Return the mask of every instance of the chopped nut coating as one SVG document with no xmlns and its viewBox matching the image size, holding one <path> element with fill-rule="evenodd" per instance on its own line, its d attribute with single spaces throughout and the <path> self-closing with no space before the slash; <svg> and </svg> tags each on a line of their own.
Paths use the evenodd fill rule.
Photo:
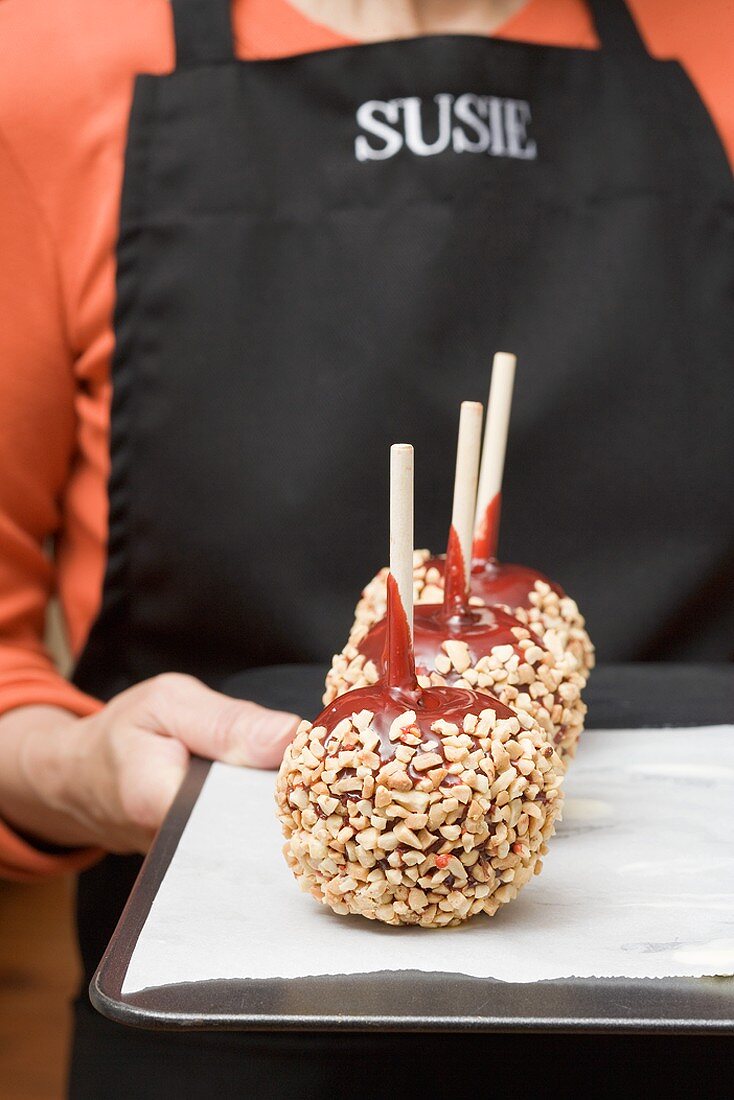
<svg viewBox="0 0 734 1100">
<path fill-rule="evenodd" d="M 534 876 L 561 808 L 563 768 L 559 756 L 536 723 L 522 732 L 516 719 L 498 718 L 494 710 L 486 709 L 454 723 L 440 721 L 421 725 L 414 712 L 401 714 L 383 728 L 382 739 L 365 754 L 360 752 L 360 736 L 378 727 L 378 716 L 361 710 L 333 728 L 302 726 L 284 756 L 276 787 L 276 802 L 286 841 L 285 859 L 305 891 L 340 914 L 357 914 L 387 923 L 442 927 L 452 926 L 480 912 L 492 915 Z M 393 728 L 406 729 L 406 723 L 417 729 L 419 748 L 406 766 L 397 755 L 404 743 L 392 737 Z M 533 777 L 534 791 L 531 799 L 526 774 Z"/>
</svg>

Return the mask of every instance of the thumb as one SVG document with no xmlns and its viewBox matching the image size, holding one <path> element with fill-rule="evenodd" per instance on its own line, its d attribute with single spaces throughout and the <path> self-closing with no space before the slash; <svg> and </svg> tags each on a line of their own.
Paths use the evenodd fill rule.
<svg viewBox="0 0 734 1100">
<path fill-rule="evenodd" d="M 159 676 L 145 685 L 144 722 L 154 732 L 179 739 L 192 753 L 231 764 L 268 768 L 279 766 L 284 750 L 295 734 L 300 720 L 295 714 L 269 709 L 248 701 L 237 700 L 209 688 L 190 676 L 170 673 Z"/>
</svg>

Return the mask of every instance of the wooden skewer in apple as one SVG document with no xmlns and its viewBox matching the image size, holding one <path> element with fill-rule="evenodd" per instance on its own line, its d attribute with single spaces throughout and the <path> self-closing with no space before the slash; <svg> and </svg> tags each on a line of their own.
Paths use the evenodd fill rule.
<svg viewBox="0 0 734 1100">
<path fill-rule="evenodd" d="M 547 633 L 558 659 L 564 651 L 570 656 L 573 666 L 585 682 L 594 664 L 594 649 L 575 601 L 567 596 L 561 587 L 533 568 L 518 564 L 501 562 L 497 559 L 503 478 L 516 364 L 515 355 L 499 351 L 494 357 L 474 520 L 471 597 L 474 603 L 509 609 L 542 638 Z M 446 570 L 446 557 L 434 556 L 427 550 L 418 550 L 414 556 L 414 588 L 416 603 L 436 603 L 442 599 Z M 382 570 L 365 588 L 355 610 L 355 621 L 349 638 L 352 643 L 385 614 L 386 570 Z"/>
</svg>

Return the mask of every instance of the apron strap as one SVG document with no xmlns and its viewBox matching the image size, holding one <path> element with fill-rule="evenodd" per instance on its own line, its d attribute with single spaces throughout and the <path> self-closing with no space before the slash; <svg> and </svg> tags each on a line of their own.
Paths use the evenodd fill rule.
<svg viewBox="0 0 734 1100">
<path fill-rule="evenodd" d="M 231 16 L 231 0 L 171 0 L 173 11 L 177 66 L 196 64 L 205 64 L 231 61 L 235 56 Z"/>
<path fill-rule="evenodd" d="M 593 19 L 602 48 L 630 54 L 648 53 L 633 16 L 624 0 L 588 0 Z"/>
</svg>

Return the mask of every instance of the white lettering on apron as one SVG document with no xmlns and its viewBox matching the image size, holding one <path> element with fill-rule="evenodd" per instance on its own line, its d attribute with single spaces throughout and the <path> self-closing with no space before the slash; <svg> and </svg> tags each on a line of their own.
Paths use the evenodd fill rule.
<svg viewBox="0 0 734 1100">
<path fill-rule="evenodd" d="M 372 100 L 362 104 L 358 109 L 356 115 L 359 127 L 383 141 L 384 145 L 376 147 L 369 145 L 366 137 L 361 135 L 355 139 L 355 153 L 357 160 L 383 160 L 394 156 L 403 145 L 403 136 L 386 123 L 397 124 L 399 116 L 400 101 L 396 100 L 387 102 Z M 382 114 L 387 122 L 384 122 L 375 116 Z"/>
<path fill-rule="evenodd" d="M 508 156 L 526 159 L 535 159 L 537 155 L 537 147 L 535 142 L 527 139 L 527 125 L 531 119 L 529 104 L 525 101 L 508 99 L 504 101 L 504 109 L 505 131 L 507 136 Z"/>
<path fill-rule="evenodd" d="M 410 97 L 401 101 L 404 117 L 405 143 L 414 154 L 421 156 L 432 156 L 444 151 L 448 146 L 451 139 L 451 118 L 453 95 L 440 94 L 434 97 L 434 101 L 438 106 L 438 135 L 435 141 L 429 144 L 424 140 L 423 131 L 422 100 L 417 97 Z"/>
<path fill-rule="evenodd" d="M 455 152 L 473 152 L 477 153 L 486 152 L 490 145 L 490 129 L 486 121 L 488 117 L 488 110 L 486 97 L 480 97 L 469 92 L 457 98 L 454 108 L 454 114 L 456 119 L 476 135 L 475 137 L 468 136 L 465 129 L 460 126 L 456 126 L 453 131 L 453 147 Z"/>
<path fill-rule="evenodd" d="M 433 156 L 451 149 L 456 153 L 480 153 L 517 159 L 533 160 L 537 158 L 537 144 L 528 134 L 528 127 L 532 120 L 530 105 L 524 100 L 466 93 L 457 97 L 448 93 L 439 93 L 429 103 L 416 96 L 385 101 L 371 100 L 360 105 L 355 115 L 358 126 L 363 132 L 355 138 L 355 156 L 359 162 L 390 159 L 404 148 L 415 155 L 423 157 Z"/>
</svg>

